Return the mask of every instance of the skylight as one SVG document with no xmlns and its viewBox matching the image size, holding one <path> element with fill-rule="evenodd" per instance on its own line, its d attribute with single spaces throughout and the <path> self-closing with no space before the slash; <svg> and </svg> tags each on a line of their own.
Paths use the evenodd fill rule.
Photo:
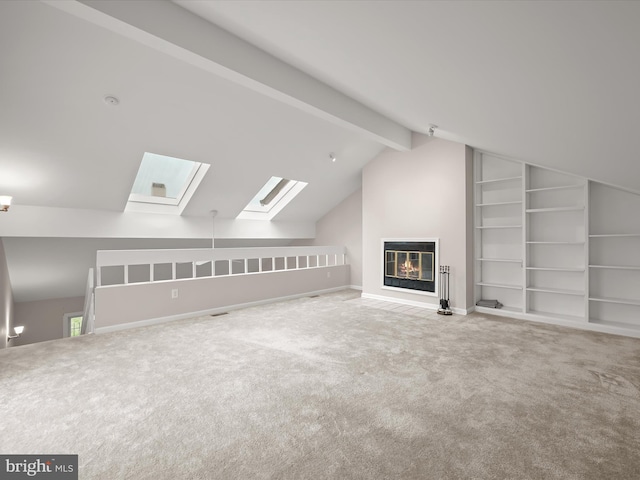
<svg viewBox="0 0 640 480">
<path fill-rule="evenodd" d="M 238 216 L 239 219 L 256 219 L 271 220 L 278 213 L 301 191 L 306 187 L 307 183 L 274 176 L 270 178 Z"/>
<path fill-rule="evenodd" d="M 209 165 L 182 159 L 145 152 L 127 203 L 125 211 L 181 214 L 208 170 Z"/>
</svg>

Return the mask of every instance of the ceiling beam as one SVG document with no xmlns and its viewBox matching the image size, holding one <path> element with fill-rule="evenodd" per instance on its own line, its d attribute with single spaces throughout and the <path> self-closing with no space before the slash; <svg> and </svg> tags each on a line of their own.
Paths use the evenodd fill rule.
<svg viewBox="0 0 640 480">
<path fill-rule="evenodd" d="M 118 1 L 104 0 L 42 0 L 50 5 L 200 68 L 335 124 L 359 132 L 367 137 L 393 149 L 404 151 L 411 150 L 411 134 L 410 130 L 314 78 L 174 3 L 166 0 L 147 1 L 143 0 Z"/>
</svg>

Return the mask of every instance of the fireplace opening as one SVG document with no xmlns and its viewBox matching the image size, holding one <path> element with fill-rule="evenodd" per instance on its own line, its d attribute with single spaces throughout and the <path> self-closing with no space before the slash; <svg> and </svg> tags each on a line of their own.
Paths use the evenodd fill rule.
<svg viewBox="0 0 640 480">
<path fill-rule="evenodd" d="M 436 293 L 436 241 L 384 241 L 384 277 L 383 282 L 384 286 L 414 290 L 425 292 Z"/>
</svg>

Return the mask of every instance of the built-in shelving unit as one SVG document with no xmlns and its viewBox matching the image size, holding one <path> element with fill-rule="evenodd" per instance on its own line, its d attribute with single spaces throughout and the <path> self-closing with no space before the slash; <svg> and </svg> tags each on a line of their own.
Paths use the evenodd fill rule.
<svg viewBox="0 0 640 480">
<path fill-rule="evenodd" d="M 590 322 L 610 327 L 640 329 L 640 220 L 638 213 L 640 206 L 640 195 L 593 182 L 590 187 L 589 274 L 590 287 L 589 294 L 589 304 Z"/>
<path fill-rule="evenodd" d="M 583 179 L 527 164 L 525 168 L 525 205 L 526 227 L 525 256 L 526 260 L 525 275 L 525 313 L 532 315 L 543 315 L 574 322 L 586 321 L 586 257 L 585 248 L 587 239 L 585 235 L 587 198 L 586 194 L 587 184 Z"/>
<path fill-rule="evenodd" d="M 500 309 L 476 307 L 480 311 L 629 335 L 640 336 L 640 200 L 640 195 L 566 174 L 481 152 L 475 152 L 475 271 L 476 299 L 497 300 L 505 306 Z"/>
<path fill-rule="evenodd" d="M 522 164 L 490 155 L 483 154 L 481 159 L 476 160 L 475 179 L 475 204 L 476 258 L 475 281 L 479 299 L 498 299 L 504 306 L 503 311 L 512 313 L 523 312 L 523 251 L 522 247 L 524 218 L 523 213 L 524 200 L 523 189 L 523 180 L 524 170 Z"/>
</svg>

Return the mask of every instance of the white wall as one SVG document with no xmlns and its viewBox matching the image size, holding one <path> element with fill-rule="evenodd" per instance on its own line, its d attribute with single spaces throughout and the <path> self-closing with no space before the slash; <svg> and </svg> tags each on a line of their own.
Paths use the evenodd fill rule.
<svg viewBox="0 0 640 480">
<path fill-rule="evenodd" d="M 3 241 L 0 237 L 0 349 L 7 347 L 7 337 L 9 333 L 13 334 L 14 303 L 11 285 L 4 248 Z"/>
<path fill-rule="evenodd" d="M 12 215 L 3 220 L 3 237 L 65 237 L 88 238 L 106 238 L 211 239 L 213 227 L 213 219 L 206 217 L 194 217 L 158 214 L 142 214 L 138 213 L 43 207 L 20 205 L 13 205 L 11 209 Z M 276 220 L 269 222 L 258 220 L 243 220 L 215 218 L 215 238 L 286 239 L 313 238 L 315 234 L 314 222 L 284 222 Z"/>
<path fill-rule="evenodd" d="M 10 345 L 15 346 L 63 338 L 63 316 L 67 313 L 81 312 L 84 307 L 84 297 L 72 297 L 26 302 L 19 302 L 15 303 L 14 325 L 23 325 L 25 329 L 21 337 L 12 340 Z"/>
<path fill-rule="evenodd" d="M 450 299 L 453 307 L 468 310 L 473 307 L 473 269 L 472 188 L 468 187 L 472 180 L 472 159 L 470 150 L 465 145 L 414 133 L 412 152 L 385 151 L 369 163 L 363 171 L 363 293 L 437 305 L 439 297 L 382 289 L 383 263 L 382 238 L 410 239 L 415 238 L 439 238 L 440 265 L 451 265 Z"/>
<path fill-rule="evenodd" d="M 294 242 L 298 245 L 312 245 L 316 246 L 331 245 L 345 245 L 347 252 L 347 256 L 351 271 L 351 285 L 355 287 L 362 287 L 362 189 L 358 189 L 323 217 L 316 223 L 316 238 L 307 242 Z"/>
</svg>

